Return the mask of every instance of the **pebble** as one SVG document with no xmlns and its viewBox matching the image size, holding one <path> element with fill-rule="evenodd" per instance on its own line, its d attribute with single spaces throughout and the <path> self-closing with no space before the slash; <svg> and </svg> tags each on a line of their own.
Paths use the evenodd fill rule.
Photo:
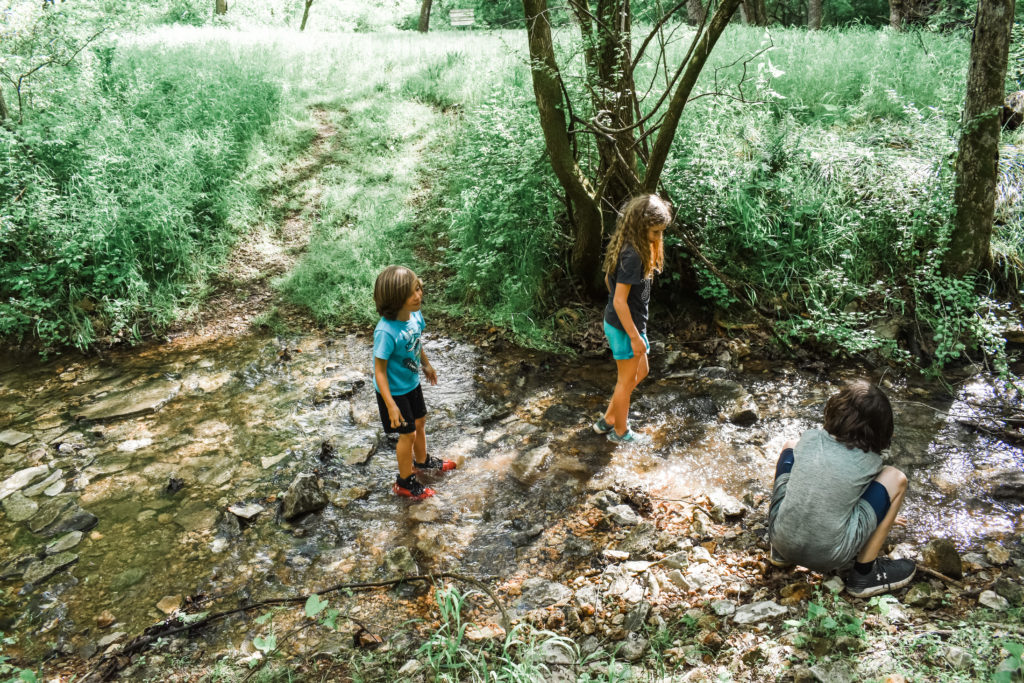
<svg viewBox="0 0 1024 683">
<path fill-rule="evenodd" d="M 46 555 L 52 555 L 67 551 L 77 546 L 81 541 L 84 535 L 82 531 L 75 530 L 67 533 L 46 546 L 45 551 Z"/>
<path fill-rule="evenodd" d="M 986 556 L 989 562 L 994 565 L 1003 565 L 1009 563 L 1010 559 L 1010 554 L 1008 550 L 994 540 L 985 545 Z"/>
<path fill-rule="evenodd" d="M 181 607 L 182 599 L 182 595 L 174 595 L 172 596 L 165 596 L 157 603 L 156 607 L 162 612 L 168 615 L 170 615 L 177 611 Z"/>
<path fill-rule="evenodd" d="M 718 616 L 723 617 L 731 616 L 735 613 L 737 608 L 735 602 L 728 600 L 716 600 L 711 602 L 710 607 L 712 612 Z"/>
<path fill-rule="evenodd" d="M 96 617 L 95 621 L 98 628 L 108 628 L 116 622 L 116 618 L 109 610 L 105 610 Z"/>
<path fill-rule="evenodd" d="M 622 526 L 631 526 L 639 523 L 640 519 L 636 512 L 629 506 L 621 504 L 609 507 L 607 511 L 611 520 L 615 523 Z"/>
<path fill-rule="evenodd" d="M 101 648 L 107 647 L 109 645 L 123 638 L 127 635 L 125 632 L 118 631 L 107 635 L 100 639 L 97 644 Z"/>
<path fill-rule="evenodd" d="M 788 608 L 780 605 L 772 601 L 763 601 L 744 605 L 737 608 L 733 618 L 734 623 L 743 625 L 756 623 L 784 615 L 788 613 Z"/>
</svg>

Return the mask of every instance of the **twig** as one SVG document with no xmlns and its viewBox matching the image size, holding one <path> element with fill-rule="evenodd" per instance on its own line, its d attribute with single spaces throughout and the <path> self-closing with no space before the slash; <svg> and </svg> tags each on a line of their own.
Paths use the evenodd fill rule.
<svg viewBox="0 0 1024 683">
<path fill-rule="evenodd" d="M 921 572 L 950 584 L 961 590 L 964 590 L 964 586 L 961 582 L 924 565 L 918 565 L 917 569 Z"/>
<path fill-rule="evenodd" d="M 476 578 L 453 572 L 410 576 L 383 581 L 339 584 L 308 594 L 291 597 L 270 598 L 208 615 L 193 622 L 174 627 L 169 620 L 149 627 L 119 650 L 113 653 L 103 655 L 93 670 L 83 679 L 85 683 L 98 683 L 108 680 L 125 666 L 130 659 L 130 655 L 140 652 L 158 639 L 201 628 L 232 615 L 272 605 L 289 604 L 304 602 L 313 594 L 321 595 L 342 590 L 360 590 L 397 585 L 410 582 L 423 581 L 432 583 L 439 578 L 449 578 L 475 585 L 486 593 L 497 606 L 502 615 L 502 627 L 508 632 L 511 627 L 511 621 L 504 606 L 490 588 Z M 497 577 L 484 577 L 492 579 Z"/>
</svg>

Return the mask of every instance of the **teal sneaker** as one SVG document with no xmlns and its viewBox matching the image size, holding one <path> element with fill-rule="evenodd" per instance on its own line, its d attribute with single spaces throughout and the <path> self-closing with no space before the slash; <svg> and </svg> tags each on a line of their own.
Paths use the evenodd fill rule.
<svg viewBox="0 0 1024 683">
<path fill-rule="evenodd" d="M 607 423 L 603 416 L 599 420 L 594 423 L 592 427 L 594 432 L 598 434 L 603 435 L 607 434 L 613 430 L 613 426 Z"/>
<path fill-rule="evenodd" d="M 625 433 L 620 436 L 613 430 L 609 431 L 607 437 L 609 441 L 617 444 L 622 443 L 634 445 L 645 445 L 651 443 L 652 439 L 648 435 L 635 432 L 631 429 L 627 429 Z"/>
</svg>

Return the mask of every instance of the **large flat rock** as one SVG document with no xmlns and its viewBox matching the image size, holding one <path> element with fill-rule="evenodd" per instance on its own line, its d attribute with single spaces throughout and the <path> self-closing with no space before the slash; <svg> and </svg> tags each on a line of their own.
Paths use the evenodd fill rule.
<svg viewBox="0 0 1024 683">
<path fill-rule="evenodd" d="M 0 443 L 10 446 L 15 446 L 32 437 L 30 434 L 11 429 L 9 429 L 4 431 L 0 432 Z"/>
<path fill-rule="evenodd" d="M 76 414 L 75 418 L 99 422 L 112 421 L 152 413 L 159 409 L 177 394 L 181 386 L 181 381 L 158 380 L 136 388 L 107 395 L 79 410 Z"/>
<path fill-rule="evenodd" d="M 48 465 L 41 465 L 39 466 L 27 468 L 19 471 L 9 477 L 0 484 L 0 500 L 2 500 L 16 491 L 20 490 L 44 476 L 50 471 Z"/>
</svg>

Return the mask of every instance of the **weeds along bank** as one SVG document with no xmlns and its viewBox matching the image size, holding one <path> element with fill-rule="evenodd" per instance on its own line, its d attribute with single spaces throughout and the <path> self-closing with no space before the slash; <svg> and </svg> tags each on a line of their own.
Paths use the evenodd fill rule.
<svg viewBox="0 0 1024 683">
<path fill-rule="evenodd" d="M 341 137 L 316 180 L 323 187 L 317 206 L 299 207 L 311 229 L 310 247 L 295 270 L 279 284 L 287 298 L 309 307 L 320 322 L 370 322 L 372 277 L 388 262 L 406 262 L 428 277 L 428 306 L 509 329 L 530 345 L 557 345 L 556 311 L 575 306 L 581 321 L 591 315 L 567 283 L 565 214 L 537 124 L 523 31 L 359 34 L 171 27 L 97 46 L 68 70 L 47 75 L 53 87 L 35 89 L 25 124 L 1 133 L 5 228 L 0 237 L 0 333 L 10 339 L 37 338 L 45 345 L 86 345 L 101 337 L 159 328 L 201 299 L 209 277 L 235 239 L 273 214 L 266 205 L 278 171 L 313 140 L 312 107 L 323 109 Z M 968 50 L 967 36 L 851 29 L 816 32 L 733 27 L 721 39 L 696 91 L 723 89 L 733 96 L 743 68 L 753 77 L 743 87 L 744 104 L 727 97 L 695 99 L 688 105 L 664 179 L 684 229 L 692 232 L 715 266 L 779 319 L 786 332 L 854 352 L 876 349 L 893 358 L 920 349 L 935 362 L 949 360 L 974 343 L 999 346 L 1001 304 L 977 294 L 988 282 L 946 280 L 941 275 L 942 248 L 950 220 L 951 170 Z M 1002 291 L 1015 291 L 1022 237 L 1018 193 L 1007 191 L 996 230 Z M 670 236 L 669 269 L 658 279 L 656 301 L 673 306 L 693 294 L 680 278 L 689 256 Z M 743 311 L 719 280 L 698 268 L 699 294 L 717 306 Z M 575 51 L 572 31 L 562 31 L 560 50 Z M 686 40 L 669 45 L 669 62 L 686 50 Z M 745 64 L 743 58 L 767 46 L 773 49 Z"/>
</svg>

